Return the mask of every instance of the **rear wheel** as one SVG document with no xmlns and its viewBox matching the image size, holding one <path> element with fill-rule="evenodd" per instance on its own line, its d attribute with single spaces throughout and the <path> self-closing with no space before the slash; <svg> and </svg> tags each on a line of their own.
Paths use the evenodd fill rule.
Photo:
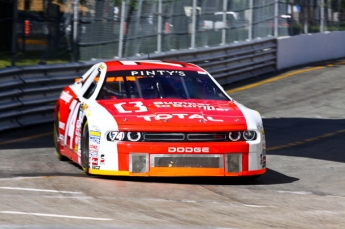
<svg viewBox="0 0 345 229">
<path fill-rule="evenodd" d="M 81 164 L 82 168 L 86 174 L 89 174 L 89 134 L 88 121 L 86 121 L 83 127 L 81 142 Z"/>
<path fill-rule="evenodd" d="M 56 119 L 54 121 L 54 139 L 55 151 L 57 158 L 61 161 L 66 161 L 69 159 L 61 154 L 59 139 L 59 120 L 60 114 L 58 111 Z"/>
</svg>

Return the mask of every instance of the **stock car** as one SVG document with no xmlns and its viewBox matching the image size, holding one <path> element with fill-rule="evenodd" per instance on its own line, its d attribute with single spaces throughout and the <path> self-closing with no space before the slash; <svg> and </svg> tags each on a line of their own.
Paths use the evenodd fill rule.
<svg viewBox="0 0 345 229">
<path fill-rule="evenodd" d="M 54 139 L 57 157 L 61 160 L 71 160 L 79 165 L 88 174 L 119 176 L 237 176 L 257 177 L 266 172 L 266 143 L 262 119 L 259 112 L 248 108 L 231 98 L 207 71 L 193 64 L 180 62 L 152 60 L 128 61 L 111 60 L 95 64 L 73 84 L 64 88 L 56 104 L 54 112 Z"/>
</svg>

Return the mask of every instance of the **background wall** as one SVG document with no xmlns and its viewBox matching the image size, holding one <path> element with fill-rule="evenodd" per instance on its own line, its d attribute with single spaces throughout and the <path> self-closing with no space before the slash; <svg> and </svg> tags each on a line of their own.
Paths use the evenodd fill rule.
<svg viewBox="0 0 345 229">
<path fill-rule="evenodd" d="M 340 58 L 345 57 L 345 31 L 338 31 L 334 32 L 326 33 L 309 34 L 305 34 L 291 37 L 279 38 L 277 40 L 277 70 L 310 63 L 315 62 L 328 60 Z"/>
</svg>

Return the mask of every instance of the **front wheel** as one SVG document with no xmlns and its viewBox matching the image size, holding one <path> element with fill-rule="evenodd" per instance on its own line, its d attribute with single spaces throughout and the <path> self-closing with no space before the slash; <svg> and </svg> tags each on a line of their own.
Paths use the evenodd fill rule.
<svg viewBox="0 0 345 229">
<path fill-rule="evenodd" d="M 83 127 L 82 133 L 81 144 L 81 164 L 83 171 L 87 174 L 89 174 L 89 134 L 88 121 L 86 121 Z"/>
</svg>

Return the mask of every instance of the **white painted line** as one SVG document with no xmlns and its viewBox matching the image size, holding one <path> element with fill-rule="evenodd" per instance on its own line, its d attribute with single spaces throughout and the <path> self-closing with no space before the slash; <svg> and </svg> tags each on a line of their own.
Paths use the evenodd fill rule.
<svg viewBox="0 0 345 229">
<path fill-rule="evenodd" d="M 92 199 L 95 197 L 89 196 L 65 196 L 57 195 L 59 196 L 53 195 L 51 196 L 44 196 L 42 197 L 49 198 L 53 198 L 68 199 Z"/>
<path fill-rule="evenodd" d="M 15 214 L 26 215 L 39 216 L 50 217 L 67 218 L 78 219 L 95 220 L 101 220 L 105 221 L 108 220 L 112 220 L 114 219 L 104 218 L 84 217 L 77 216 L 61 215 L 52 214 L 34 213 L 20 212 L 12 211 L 0 211 L 0 213 L 5 214 Z"/>
<path fill-rule="evenodd" d="M 302 195 L 309 195 L 314 194 L 312 192 L 300 191 L 278 191 L 276 192 L 283 193 L 295 194 Z"/>
<path fill-rule="evenodd" d="M 257 205 L 243 204 L 243 206 L 257 208 L 261 208 L 272 207 L 270 206 L 265 206 Z"/>
<path fill-rule="evenodd" d="M 4 178 L 0 178 L 0 181 L 11 180 L 19 180 L 28 179 L 32 179 L 45 178 L 41 176 L 39 177 L 18 177 Z"/>
<path fill-rule="evenodd" d="M 82 194 L 82 192 L 63 191 L 55 190 L 38 189 L 28 188 L 12 187 L 0 187 L 0 189 L 16 190 L 27 191 L 45 192 L 58 193 L 75 194 Z"/>
</svg>

